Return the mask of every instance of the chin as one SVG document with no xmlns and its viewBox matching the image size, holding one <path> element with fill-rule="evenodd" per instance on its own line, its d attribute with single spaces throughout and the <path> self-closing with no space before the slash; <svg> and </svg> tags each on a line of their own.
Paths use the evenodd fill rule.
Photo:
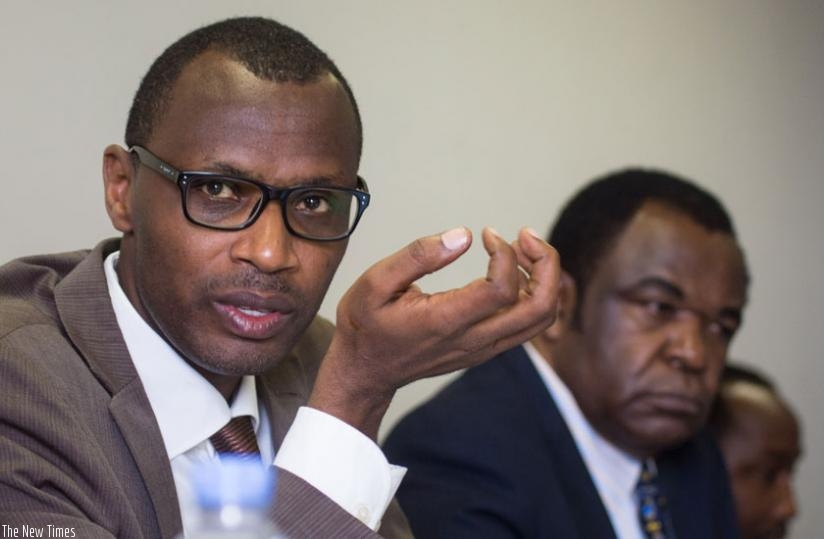
<svg viewBox="0 0 824 539">
<path fill-rule="evenodd" d="M 757 536 L 757 537 L 765 539 L 783 539 L 787 534 L 787 525 L 778 525 L 768 532 Z"/>
<path fill-rule="evenodd" d="M 193 349 L 193 354 L 185 356 L 197 359 L 191 361 L 201 369 L 215 374 L 232 376 L 259 375 L 275 367 L 280 360 L 287 355 L 291 348 L 285 349 L 280 346 L 261 346 L 261 343 L 242 343 L 232 342 L 220 344 L 204 344 Z"/>
<path fill-rule="evenodd" d="M 681 422 L 674 424 L 668 421 L 666 425 L 657 424 L 636 433 L 636 438 L 641 440 L 648 454 L 656 454 L 660 452 L 678 446 L 692 437 L 697 431 Z"/>
</svg>

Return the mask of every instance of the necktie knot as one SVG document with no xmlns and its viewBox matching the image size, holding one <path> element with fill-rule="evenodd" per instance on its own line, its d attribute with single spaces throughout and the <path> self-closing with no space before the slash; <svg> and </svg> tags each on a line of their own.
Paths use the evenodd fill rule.
<svg viewBox="0 0 824 539">
<path fill-rule="evenodd" d="M 257 442 L 256 436 L 252 424 L 252 417 L 248 415 L 233 417 L 228 423 L 209 438 L 219 456 L 230 454 L 253 457 L 259 457 L 260 453 Z"/>
</svg>

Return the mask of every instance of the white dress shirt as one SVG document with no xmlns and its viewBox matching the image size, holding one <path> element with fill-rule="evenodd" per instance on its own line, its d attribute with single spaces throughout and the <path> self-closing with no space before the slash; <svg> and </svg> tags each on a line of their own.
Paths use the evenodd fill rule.
<svg viewBox="0 0 824 539">
<path fill-rule="evenodd" d="M 190 528 L 195 507 L 193 493 L 187 479 L 191 465 L 202 461 L 218 459 L 209 438 L 235 416 L 250 415 L 263 459 L 302 478 L 370 528 L 376 530 L 406 471 L 403 467 L 390 465 L 377 445 L 355 428 L 328 414 L 302 406 L 283 441 L 279 453 L 275 455 L 266 408 L 258 401 L 254 377 L 245 375 L 231 404 L 144 321 L 128 299 L 120 286 L 115 268 L 120 252 L 114 252 L 105 259 L 104 266 L 110 297 L 118 324 L 157 421 L 171 465 L 183 520 L 184 532 Z"/>
<path fill-rule="evenodd" d="M 634 493 L 641 471 L 641 462 L 619 449 L 604 438 L 589 424 L 571 392 L 539 352 L 531 343 L 527 342 L 523 346 L 549 391 L 569 429 L 596 488 L 612 524 L 613 529 L 619 539 L 644 539 L 638 515 L 638 508 Z"/>
</svg>

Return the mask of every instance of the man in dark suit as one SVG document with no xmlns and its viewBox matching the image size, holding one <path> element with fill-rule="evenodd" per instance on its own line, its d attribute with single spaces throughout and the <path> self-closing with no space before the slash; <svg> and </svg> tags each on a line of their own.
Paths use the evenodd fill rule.
<svg viewBox="0 0 824 539">
<path fill-rule="evenodd" d="M 779 539 L 786 536 L 790 522 L 798 514 L 793 484 L 793 473 L 801 452 L 801 429 L 795 413 L 771 381 L 758 371 L 740 364 L 727 364 L 723 372 L 719 391 L 709 418 L 708 424 L 719 443 L 730 477 L 742 539 Z"/>
<path fill-rule="evenodd" d="M 398 424 L 383 446 L 387 455 L 411 469 L 397 496 L 417 536 L 424 538 L 549 538 L 736 537 L 734 514 L 722 461 L 715 445 L 701 430 L 713 397 L 729 343 L 738 328 L 746 298 L 748 276 L 729 216 L 714 196 L 684 180 L 662 172 L 634 169 L 613 173 L 585 187 L 564 207 L 549 237 L 561 256 L 562 274 L 558 321 L 526 344 L 507 351 L 487 363 L 471 369 Z"/>
<path fill-rule="evenodd" d="M 411 283 L 453 261 L 469 248 L 472 236 L 463 228 L 420 239 L 369 269 L 340 301 L 338 328 L 315 316 L 352 233 L 370 198 L 365 183 L 357 174 L 361 151 L 361 124 L 356 103 L 346 80 L 327 56 L 301 34 L 270 20 L 240 17 L 204 27 L 178 40 L 154 62 L 135 95 L 126 130 L 127 149 L 114 145 L 105 149 L 103 163 L 106 208 L 122 239 L 103 242 L 92 251 L 24 258 L 0 268 L 0 519 L 4 532 L 24 536 L 30 527 L 39 535 L 92 538 L 170 538 L 187 529 L 192 516 L 187 471 L 199 462 L 219 460 L 221 452 L 250 451 L 281 471 L 272 517 L 289 537 L 374 537 L 378 529 L 387 536 L 408 536 L 408 529 L 399 511 L 385 511 L 405 470 L 390 466 L 374 441 L 381 420 L 396 389 L 409 381 L 478 363 L 536 334 L 552 322 L 559 273 L 556 252 L 526 228 L 511 246 L 489 229 L 482 236 L 491 260 L 487 276 L 451 292 L 427 295 Z"/>
</svg>

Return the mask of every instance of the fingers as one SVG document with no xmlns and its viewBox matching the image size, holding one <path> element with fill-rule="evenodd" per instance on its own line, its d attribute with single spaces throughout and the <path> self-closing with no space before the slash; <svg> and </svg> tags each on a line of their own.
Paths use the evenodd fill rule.
<svg viewBox="0 0 824 539">
<path fill-rule="evenodd" d="M 362 278 L 369 281 L 372 291 L 377 297 L 387 300 L 406 290 L 413 283 L 422 277 L 446 266 L 465 252 L 471 244 L 472 238 L 471 232 L 462 226 L 440 234 L 417 239 L 399 251 L 380 261 L 367 271 Z"/>
<path fill-rule="evenodd" d="M 486 276 L 474 280 L 460 288 L 433 294 L 426 297 L 426 308 L 437 321 L 437 326 L 447 333 L 461 333 L 473 324 L 490 316 L 500 309 L 517 301 L 519 294 L 520 271 L 518 267 L 517 257 L 512 247 L 493 229 L 485 228 L 482 234 L 483 244 L 490 257 Z"/>
<path fill-rule="evenodd" d="M 514 248 L 518 258 L 518 262 L 525 270 L 529 276 L 526 292 L 530 294 L 541 294 L 543 299 L 554 299 L 557 293 L 560 276 L 560 267 L 559 256 L 556 250 L 540 238 L 535 231 L 529 228 L 523 228 L 519 233 L 519 237 Z"/>
<path fill-rule="evenodd" d="M 336 333 L 322 366 L 317 387 L 338 396 L 330 402 L 328 395 L 313 396 L 313 403 L 340 417 L 350 417 L 349 423 L 368 433 L 376 433 L 379 420 L 395 390 L 410 381 L 475 365 L 499 352 L 529 339 L 551 324 L 555 316 L 560 270 L 556 251 L 527 229 L 520 231 L 517 240 L 510 245 L 490 228 L 482 232 L 483 245 L 489 255 L 489 264 L 485 275 L 460 288 L 430 295 L 422 292 L 414 284 L 418 279 L 447 265 L 466 252 L 472 242 L 468 229 L 458 228 L 441 234 L 421 238 L 370 268 L 349 290 L 339 304 Z M 379 410 L 378 421 L 371 419 Z"/>
<path fill-rule="evenodd" d="M 516 301 L 500 306 L 494 314 L 474 320 L 472 326 L 467 328 L 463 339 L 468 348 L 487 348 L 497 351 L 519 344 L 535 335 L 553 323 L 556 316 L 561 271 L 559 257 L 556 251 L 529 229 L 522 229 L 512 248 L 520 268 L 516 266 L 515 285 L 519 295 Z"/>
<path fill-rule="evenodd" d="M 517 332 L 537 319 L 542 319 L 550 309 L 554 312 L 553 304 L 555 300 L 560 272 L 557 254 L 554 249 L 527 229 L 522 230 L 517 241 L 511 246 L 493 230 L 485 229 L 483 233 L 483 243 L 490 257 L 486 278 L 473 281 L 461 288 L 431 295 L 427 299 L 427 307 L 437 317 L 440 327 L 447 331 L 460 332 L 474 331 L 474 342 L 491 342 L 506 333 Z M 471 327 L 489 318 L 501 319 L 495 326 L 487 327 L 498 334 L 486 334 Z"/>
<path fill-rule="evenodd" d="M 485 229 L 483 235 L 484 244 L 490 256 L 490 260 L 485 282 L 476 281 L 459 290 L 453 292 L 453 296 L 464 291 L 480 297 L 485 295 L 484 300 L 495 303 L 491 310 L 496 310 L 518 301 L 520 292 L 535 297 L 536 308 L 543 308 L 541 302 L 549 303 L 554 301 L 557 293 L 560 276 L 560 267 L 558 254 L 554 249 L 540 238 L 534 230 L 524 227 L 519 233 L 518 239 L 510 246 L 493 229 Z"/>
<path fill-rule="evenodd" d="M 485 228 L 482 233 L 483 244 L 490 257 L 487 270 L 486 283 L 493 288 L 494 295 L 504 302 L 511 302 L 517 299 L 519 273 L 516 253 L 510 245 L 492 228 Z"/>
<path fill-rule="evenodd" d="M 381 305 L 387 306 L 402 299 L 405 318 L 428 318 L 445 334 L 457 335 L 472 330 L 475 342 L 492 342 L 505 335 L 522 331 L 524 327 L 546 317 L 556 298 L 559 273 L 557 253 L 530 229 L 520 230 L 518 239 L 511 245 L 489 227 L 482 232 L 483 244 L 490 257 L 486 276 L 475 280 L 460 288 L 429 295 L 416 290 L 412 285 L 418 279 L 447 265 L 467 251 L 471 241 L 471 234 L 466 228 L 457 228 L 440 234 L 421 238 L 370 268 L 347 295 L 358 298 L 361 309 Z M 483 329 L 472 327 L 483 321 Z"/>
</svg>

